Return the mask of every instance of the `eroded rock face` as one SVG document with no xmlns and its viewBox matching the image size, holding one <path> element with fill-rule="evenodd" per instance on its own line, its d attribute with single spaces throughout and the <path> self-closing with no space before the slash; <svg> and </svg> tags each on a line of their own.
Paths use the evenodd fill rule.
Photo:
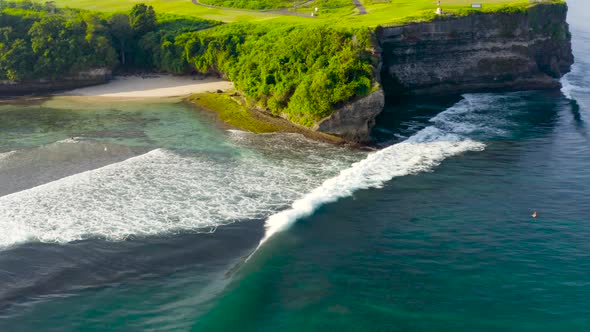
<svg viewBox="0 0 590 332">
<path fill-rule="evenodd" d="M 383 89 L 379 88 L 378 90 L 333 112 L 330 116 L 319 122 L 314 129 L 322 132 L 336 135 L 350 141 L 366 143 L 370 141 L 370 132 L 374 124 L 376 116 L 382 112 L 385 102 Z"/>
<path fill-rule="evenodd" d="M 75 89 L 82 87 L 106 83 L 112 77 L 112 70 L 105 68 L 99 68 L 86 71 L 82 71 L 60 80 L 34 80 L 18 82 L 4 81 L 0 81 L 0 96 L 18 96 L 28 94 L 43 94 L 51 92 Z"/>
<path fill-rule="evenodd" d="M 436 94 L 460 93 L 487 90 L 516 90 L 557 88 L 560 84 L 556 79 L 569 71 L 573 61 L 569 28 L 566 22 L 567 5 L 536 5 L 526 12 L 512 13 L 475 14 L 466 17 L 444 18 L 432 22 L 380 29 L 377 33 L 382 47 L 384 67 L 382 74 L 382 80 L 386 93 Z"/>
<path fill-rule="evenodd" d="M 566 19 L 568 6 L 561 4 L 542 4 L 529 8 L 526 12 L 475 14 L 463 17 L 442 17 L 432 22 L 412 24 L 398 27 L 379 28 L 376 32 L 379 45 L 377 55 L 380 59 L 381 75 L 380 79 L 383 89 L 339 109 L 316 125 L 315 130 L 337 135 L 351 141 L 370 142 L 370 133 L 377 115 L 382 111 L 384 104 L 384 95 L 393 96 L 408 94 L 418 95 L 423 94 L 441 95 L 494 90 L 504 91 L 559 88 L 560 84 L 557 79 L 569 71 L 573 62 L 570 31 Z"/>
</svg>

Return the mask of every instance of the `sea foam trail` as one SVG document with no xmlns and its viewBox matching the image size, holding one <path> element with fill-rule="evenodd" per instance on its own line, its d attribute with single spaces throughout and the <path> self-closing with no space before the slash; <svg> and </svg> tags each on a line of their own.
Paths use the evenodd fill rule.
<svg viewBox="0 0 590 332">
<path fill-rule="evenodd" d="M 587 78 L 590 73 L 590 63 L 587 59 L 587 54 L 590 53 L 590 35 L 588 32 L 574 28 L 572 32 L 577 36 L 576 41 L 573 45 L 573 50 L 575 58 L 575 62 L 572 66 L 570 72 L 563 76 L 560 81 L 562 85 L 561 91 L 566 98 L 570 100 L 575 100 L 577 95 L 584 96 L 590 93 L 590 89 L 587 85 Z"/>
<path fill-rule="evenodd" d="M 485 96 L 477 97 L 469 95 L 464 100 L 455 106 L 431 119 L 432 125 L 421 130 L 403 142 L 391 146 L 371 154 L 365 159 L 344 170 L 338 175 L 323 182 L 323 184 L 293 203 L 291 208 L 275 214 L 268 218 L 265 225 L 266 232 L 258 247 L 262 246 L 267 240 L 277 233 L 285 230 L 299 219 L 310 216 L 317 208 L 325 204 L 334 202 L 341 198 L 348 197 L 358 190 L 381 187 L 385 183 L 394 178 L 429 171 L 447 158 L 468 151 L 480 151 L 485 148 L 485 144 L 470 139 L 462 135 L 476 131 L 494 130 L 483 126 L 476 121 L 467 121 L 461 122 L 456 119 L 471 112 L 475 98 L 489 98 Z"/>
<path fill-rule="evenodd" d="M 561 91 L 566 98 L 570 100 L 575 100 L 576 94 L 586 95 L 590 92 L 590 88 L 581 86 L 582 85 L 578 83 L 585 83 L 586 71 L 584 67 L 590 67 L 590 65 L 583 63 L 575 63 L 572 67 L 571 72 L 565 75 L 560 81 L 562 86 Z"/>
</svg>

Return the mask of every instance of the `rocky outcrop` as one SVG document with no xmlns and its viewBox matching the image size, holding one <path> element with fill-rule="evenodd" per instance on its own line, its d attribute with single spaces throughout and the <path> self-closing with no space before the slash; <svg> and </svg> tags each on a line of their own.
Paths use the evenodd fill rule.
<svg viewBox="0 0 590 332">
<path fill-rule="evenodd" d="M 333 112 L 329 117 L 323 119 L 315 126 L 314 130 L 339 136 L 347 140 L 362 143 L 370 141 L 370 132 L 374 124 L 376 116 L 382 112 L 385 102 L 383 89 L 379 88 L 378 90 Z"/>
<path fill-rule="evenodd" d="M 383 52 L 383 63 L 382 80 L 386 94 L 444 94 L 470 92 L 486 90 L 517 90 L 558 88 L 560 83 L 555 79 L 569 71 L 573 61 L 569 29 L 566 21 L 567 7 L 564 3 L 550 5 L 536 5 L 523 12 L 507 13 L 477 13 L 462 17 L 442 17 L 432 22 L 415 24 L 397 27 L 381 28 L 377 32 Z"/>
<path fill-rule="evenodd" d="M 50 92 L 68 90 L 88 86 L 106 83 L 112 77 L 112 70 L 104 68 L 99 68 L 78 73 L 59 80 L 34 80 L 17 82 L 7 81 L 0 81 L 0 96 L 17 96 L 31 94 L 44 94 Z"/>
<path fill-rule="evenodd" d="M 566 22 L 567 4 L 538 4 L 523 11 L 488 13 L 476 13 L 466 16 L 442 16 L 431 22 L 410 24 L 404 26 L 377 28 L 376 35 L 380 47 L 376 47 L 376 55 L 380 60 L 379 67 L 382 76 L 375 79 L 383 88 L 366 97 L 355 101 L 337 110 L 333 114 L 319 122 L 314 129 L 319 131 L 337 135 L 351 141 L 370 142 L 370 132 L 377 116 L 383 109 L 385 95 L 389 98 L 404 95 L 441 95 L 498 90 L 504 91 L 559 88 L 560 84 L 557 79 L 569 71 L 573 61 L 570 31 Z"/>
</svg>

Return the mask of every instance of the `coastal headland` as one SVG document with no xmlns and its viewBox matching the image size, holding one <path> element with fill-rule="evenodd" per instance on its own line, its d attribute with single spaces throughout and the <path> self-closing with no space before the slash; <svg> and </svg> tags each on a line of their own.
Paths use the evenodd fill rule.
<svg viewBox="0 0 590 332">
<path fill-rule="evenodd" d="M 480 91 L 550 89 L 559 88 L 558 78 L 568 72 L 573 61 L 569 29 L 566 22 L 567 6 L 564 1 L 482 1 L 483 7 L 472 8 L 471 2 L 460 0 L 446 1 L 443 8 L 435 15 L 436 3 L 420 0 L 408 5 L 396 0 L 376 3 L 370 1 L 352 2 L 345 1 L 303 2 L 259 1 L 254 9 L 240 1 L 222 3 L 233 8 L 220 8 L 218 1 L 208 0 L 197 4 L 187 1 L 153 1 L 146 5 L 138 4 L 130 11 L 131 2 L 97 3 L 86 1 L 45 3 L 26 1 L 2 3 L 0 28 L 7 30 L 2 45 L 4 55 L 0 61 L 0 94 L 12 95 L 69 89 L 108 82 L 116 71 L 131 69 L 178 76 L 163 76 L 156 80 L 118 78 L 107 85 L 72 91 L 71 95 L 118 98 L 179 96 L 197 92 L 189 101 L 217 112 L 224 121 L 251 131 L 284 130 L 286 122 L 296 131 L 313 132 L 322 137 L 340 137 L 335 141 L 370 142 L 375 119 L 383 109 L 386 98 L 397 99 L 416 94 L 443 95 Z M 182 75 L 207 75 L 207 79 L 196 81 Z M 62 44 L 48 41 L 57 40 L 67 38 Z M 222 96 L 216 92 L 234 89 Z M 282 11 L 299 15 L 280 15 Z"/>
</svg>

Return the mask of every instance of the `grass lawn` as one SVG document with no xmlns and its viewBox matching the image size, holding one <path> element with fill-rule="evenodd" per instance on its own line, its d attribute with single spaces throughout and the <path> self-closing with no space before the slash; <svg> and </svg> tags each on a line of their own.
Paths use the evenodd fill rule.
<svg viewBox="0 0 590 332">
<path fill-rule="evenodd" d="M 256 21 L 276 18 L 280 16 L 257 11 L 252 11 L 228 9 L 217 9 L 200 6 L 194 4 L 189 0 L 91 0 L 54 0 L 55 4 L 60 7 L 69 7 L 108 12 L 129 11 L 134 4 L 141 3 L 151 5 L 155 8 L 156 12 L 182 15 L 186 15 L 227 22 L 246 21 Z M 36 0 L 40 2 L 46 2 L 43 0 Z"/>
<path fill-rule="evenodd" d="M 320 8 L 320 17 L 308 17 L 284 15 L 276 13 L 250 10 L 209 8 L 193 4 L 190 0 L 54 0 L 57 5 L 101 11 L 112 12 L 129 10 L 134 4 L 142 2 L 154 6 L 157 12 L 186 15 L 227 22 L 248 21 L 269 21 L 285 23 L 305 23 L 309 24 L 328 23 L 337 26 L 368 26 L 372 27 L 384 24 L 397 24 L 417 20 L 425 20 L 433 18 L 436 7 L 436 0 L 361 0 L 369 14 L 364 15 L 356 15 L 357 11 L 352 5 L 338 8 L 322 8 L 322 0 L 318 0 L 305 8 L 299 8 L 298 11 L 302 13 L 311 12 L 314 7 Z M 493 11 L 505 6 L 526 6 L 530 4 L 530 0 L 442 0 L 443 10 L 450 12 L 459 12 L 470 8 L 471 3 L 481 3 L 484 11 Z"/>
</svg>

